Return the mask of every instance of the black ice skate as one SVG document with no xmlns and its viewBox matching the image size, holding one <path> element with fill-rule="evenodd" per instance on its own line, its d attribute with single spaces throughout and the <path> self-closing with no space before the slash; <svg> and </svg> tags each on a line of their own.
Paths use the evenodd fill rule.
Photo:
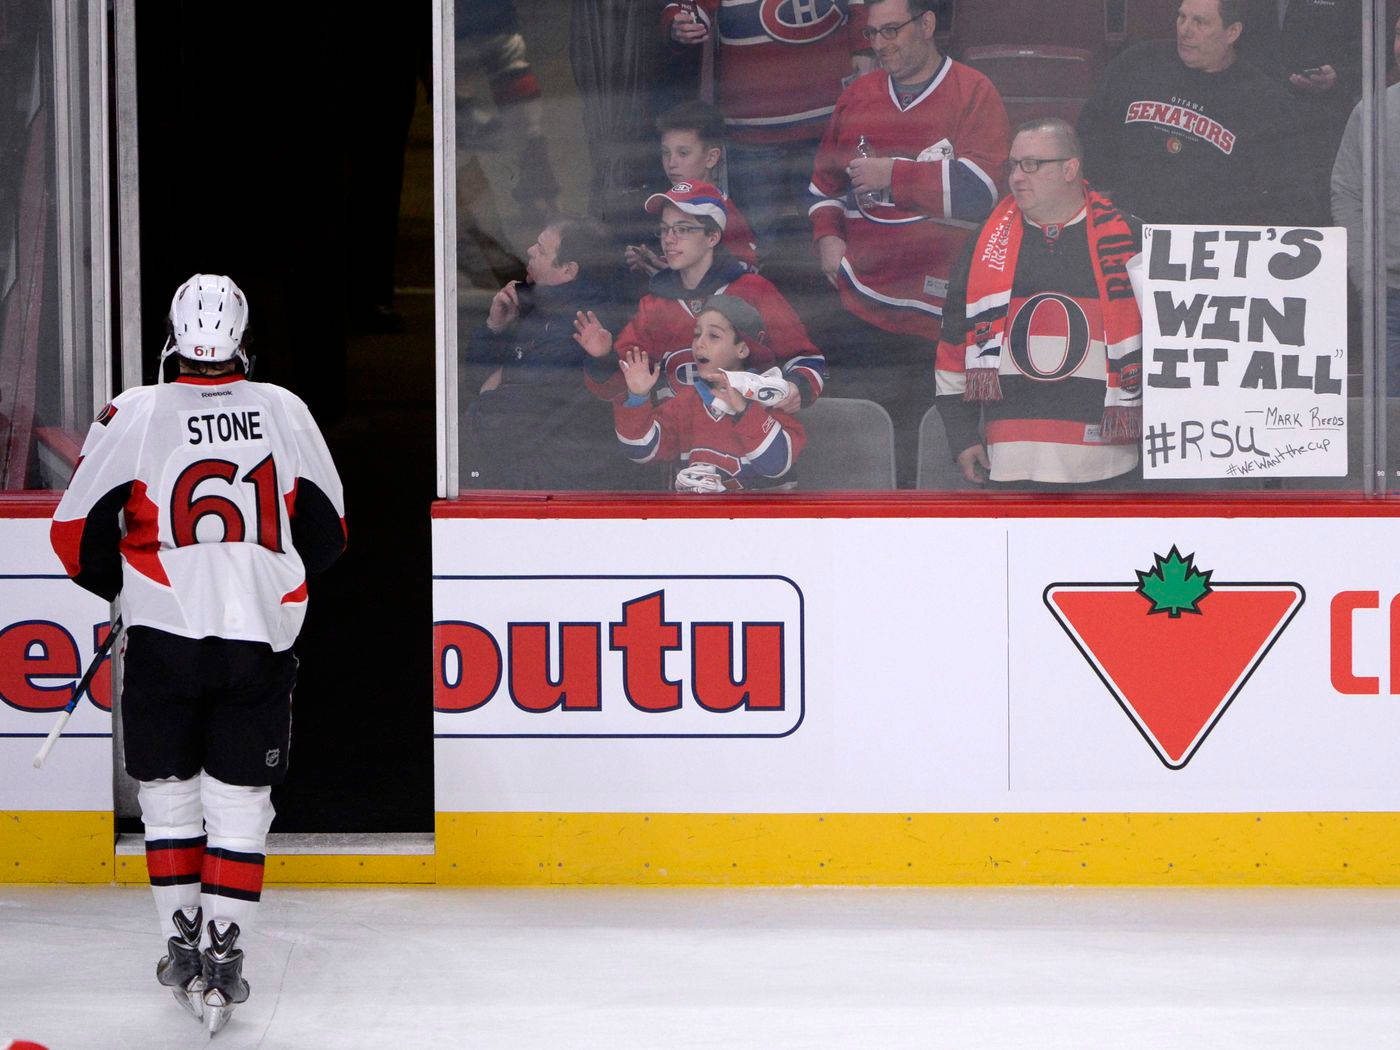
<svg viewBox="0 0 1400 1050">
<path fill-rule="evenodd" d="M 234 946 L 240 931 L 236 922 L 220 923 L 212 920 L 207 924 L 212 945 L 203 952 L 202 982 L 204 1015 L 210 1036 L 216 1034 L 230 1019 L 234 1006 L 247 1000 L 250 991 L 248 983 L 241 975 L 244 952 Z M 224 927 L 220 933 L 219 925 Z"/>
<path fill-rule="evenodd" d="M 175 910 L 173 917 L 178 936 L 168 939 L 168 954 L 157 962 L 156 975 L 159 983 L 170 988 L 176 1000 L 198 1020 L 203 1016 L 203 1001 L 202 960 L 199 945 L 202 911 L 198 907 L 190 915 L 184 908 Z"/>
</svg>

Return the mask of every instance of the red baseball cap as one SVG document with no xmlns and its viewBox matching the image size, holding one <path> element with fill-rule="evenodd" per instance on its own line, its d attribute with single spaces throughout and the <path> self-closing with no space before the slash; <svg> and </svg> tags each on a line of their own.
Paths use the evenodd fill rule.
<svg viewBox="0 0 1400 1050">
<path fill-rule="evenodd" d="M 645 202 L 645 211 L 650 214 L 657 214 L 668 204 L 673 205 L 689 215 L 710 217 L 722 231 L 726 227 L 727 213 L 723 196 L 716 186 L 708 183 L 684 181 L 673 185 L 668 192 L 652 194 Z"/>
</svg>

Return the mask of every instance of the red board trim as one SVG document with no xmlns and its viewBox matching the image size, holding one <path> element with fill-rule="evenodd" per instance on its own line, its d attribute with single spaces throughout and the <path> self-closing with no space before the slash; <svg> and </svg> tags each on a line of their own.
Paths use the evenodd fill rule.
<svg viewBox="0 0 1400 1050">
<path fill-rule="evenodd" d="M 669 495 L 604 497 L 592 494 L 527 494 L 499 492 L 433 502 L 431 515 L 434 520 L 475 519 L 647 519 L 786 518 L 1246 518 L 1263 517 L 1302 518 L 1400 518 L 1400 500 L 1355 496 L 1261 493 L 1256 497 L 1236 495 L 1214 499 L 1197 497 L 1086 494 L 1082 497 L 984 494 L 975 497 L 920 494 L 811 493 L 807 494 L 697 496 L 681 499 Z"/>
<path fill-rule="evenodd" d="M 0 493 L 0 519 L 18 519 L 51 518 L 59 503 L 62 493 L 53 491 L 34 490 L 20 493 Z"/>
</svg>

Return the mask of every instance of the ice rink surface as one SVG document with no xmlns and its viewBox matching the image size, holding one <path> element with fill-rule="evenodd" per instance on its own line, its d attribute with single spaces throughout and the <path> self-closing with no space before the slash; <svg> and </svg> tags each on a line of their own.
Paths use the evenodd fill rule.
<svg viewBox="0 0 1400 1050">
<path fill-rule="evenodd" d="M 377 1048 L 843 1048 L 1400 1047 L 1400 891 L 1338 890 L 871 889 L 453 890 L 431 888 L 297 889 L 273 887 L 245 944 L 252 996 L 213 1043 L 221 1050 Z M 0 891 L 0 1036 L 38 1040 L 51 1050 L 188 1048 L 208 1044 L 206 1035 L 153 978 L 154 964 L 163 949 L 145 888 L 2 887 Z"/>
</svg>

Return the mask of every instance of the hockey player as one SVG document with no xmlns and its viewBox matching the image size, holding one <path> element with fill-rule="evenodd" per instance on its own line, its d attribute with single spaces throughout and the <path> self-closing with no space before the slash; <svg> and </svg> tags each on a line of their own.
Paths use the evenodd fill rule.
<svg viewBox="0 0 1400 1050">
<path fill-rule="evenodd" d="M 919 422 L 933 395 L 925 380 L 940 324 L 949 271 L 967 237 L 967 224 L 984 220 L 998 196 L 996 180 L 1006 159 L 1009 136 L 1005 108 L 995 88 L 983 74 L 941 55 L 934 38 L 938 23 L 930 0 L 876 0 L 868 4 L 866 33 L 883 68 L 854 82 L 839 98 L 817 154 L 810 187 L 812 234 L 824 274 L 838 290 L 844 312 L 835 331 L 822 337 L 832 356 L 841 396 L 873 399 L 889 410 L 896 432 L 897 476 L 902 487 L 912 484 Z"/>
<path fill-rule="evenodd" d="M 660 215 L 659 240 L 669 268 L 654 276 L 633 317 L 615 339 L 591 312 L 578 314 L 574 336 L 592 358 L 585 366 L 586 381 L 596 394 L 611 401 L 626 390 L 617 360 L 635 347 L 643 350 L 652 361 L 661 363 L 668 386 L 674 390 L 692 381 L 694 368 L 690 344 L 697 315 L 708 297 L 721 293 L 746 300 L 760 313 L 772 352 L 793 390 L 776 408 L 793 412 L 821 396 L 826 362 L 793 309 L 774 286 L 718 247 L 728 216 L 716 187 L 703 183 L 680 183 L 664 194 L 653 194 L 644 205 L 648 213 Z"/>
<path fill-rule="evenodd" d="M 691 348 L 696 370 L 695 381 L 671 397 L 654 404 L 651 394 L 661 375 L 661 368 L 636 346 L 624 352 L 620 365 L 628 389 L 627 399 L 613 402 L 616 433 L 626 455 L 636 462 L 673 461 L 681 464 L 674 483 L 679 492 L 722 492 L 762 486 L 788 474 L 805 441 L 804 431 L 792 416 L 744 397 L 726 373 L 752 373 L 755 359 L 767 359 L 758 311 L 745 300 L 729 295 L 716 295 L 707 300 L 696 318 Z"/>
<path fill-rule="evenodd" d="M 69 575 L 84 588 L 119 603 L 125 631 L 121 699 L 126 769 L 138 782 L 149 875 L 168 950 L 157 966 L 157 980 L 215 1033 L 249 993 L 238 941 L 254 915 L 263 882 L 265 839 L 273 817 L 269 788 L 287 775 L 296 660 L 291 650 L 308 606 L 306 575 L 329 567 L 346 543 L 341 484 L 322 436 L 303 402 L 281 387 L 248 381 L 243 341 L 249 306 L 232 279 L 197 274 L 177 289 L 170 308 L 171 337 L 161 363 L 175 354 L 175 381 L 125 391 L 106 407 L 89 430 L 76 471 L 51 523 L 51 540 Z"/>
<path fill-rule="evenodd" d="M 674 106 L 657 119 L 662 166 L 670 186 L 684 182 L 713 184 L 719 188 L 725 152 L 723 115 L 712 106 L 696 100 Z M 732 199 L 721 189 L 726 217 L 721 246 L 751 269 L 758 270 L 758 255 L 753 231 Z M 633 269 L 651 275 L 667 267 L 666 260 L 644 245 L 629 245 L 625 254 L 625 262 Z"/>
<path fill-rule="evenodd" d="M 1013 141 L 1008 167 L 1012 194 L 997 205 L 954 269 L 937 357 L 937 403 L 961 472 L 967 480 L 1023 486 L 1101 485 L 1127 475 L 1137 466 L 1141 427 L 1141 319 L 1125 265 L 1140 249 L 1140 224 L 1122 214 L 1111 201 L 1085 186 L 1080 176 L 1080 147 L 1072 127 L 1056 117 L 1021 125 Z M 985 423 L 985 445 L 979 433 L 979 415 Z"/>
</svg>

